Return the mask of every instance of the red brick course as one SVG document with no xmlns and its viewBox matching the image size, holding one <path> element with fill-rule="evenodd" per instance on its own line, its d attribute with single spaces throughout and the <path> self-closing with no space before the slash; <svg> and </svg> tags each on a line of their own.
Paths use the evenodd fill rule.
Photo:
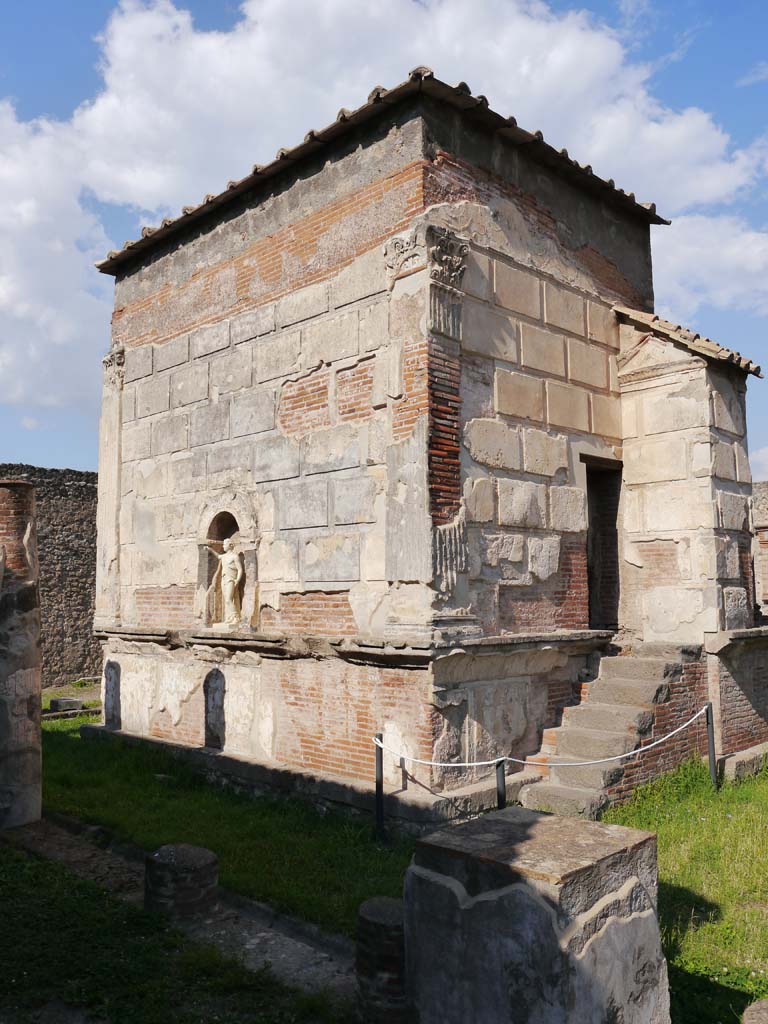
<svg viewBox="0 0 768 1024">
<path fill-rule="evenodd" d="M 337 414 L 340 421 L 362 421 L 370 418 L 373 413 L 372 396 L 374 377 L 374 359 L 369 359 L 352 367 L 338 371 L 336 379 L 336 394 Z"/>
<path fill-rule="evenodd" d="M 589 617 L 589 605 L 586 540 L 585 535 L 578 535 L 571 538 L 562 538 L 559 570 L 551 580 L 525 586 L 499 586 L 499 624 L 502 631 L 525 633 L 548 632 L 560 629 L 588 629 Z"/>
<path fill-rule="evenodd" d="M 268 606 L 262 606 L 260 617 L 260 630 L 267 632 L 283 632 L 287 634 L 302 634 L 339 637 L 356 635 L 357 629 L 349 600 L 349 592 L 326 592 L 313 591 L 305 593 L 297 592 L 281 595 L 279 611 Z"/>
<path fill-rule="evenodd" d="M 430 341 L 428 355 L 429 423 L 428 462 L 430 505 L 433 522 L 437 525 L 451 521 L 459 510 L 461 502 L 460 435 L 460 418 L 461 400 L 460 391 L 461 369 L 461 356 L 455 343 L 434 338 Z"/>
<path fill-rule="evenodd" d="M 334 659 L 322 661 L 265 662 L 266 678 L 281 696 L 280 728 L 274 754 L 277 760 L 314 772 L 357 779 L 373 785 L 375 762 L 372 737 L 389 723 L 408 723 L 411 751 L 416 757 L 429 758 L 431 749 L 429 722 L 429 676 L 425 670 L 352 665 Z"/>
<path fill-rule="evenodd" d="M 329 403 L 330 387 L 330 369 L 324 368 L 313 372 L 297 381 L 289 381 L 282 387 L 278 413 L 278 424 L 283 433 L 289 435 L 300 435 L 331 424 Z"/>
<path fill-rule="evenodd" d="M 24 541 L 27 528 L 34 515 L 35 509 L 35 489 L 26 483 L 8 482 L 0 482 L 0 543 L 5 549 L 5 564 L 4 573 L 7 583 L 12 579 L 27 580 L 30 576 Z"/>
<path fill-rule="evenodd" d="M 194 273 L 178 287 L 166 284 L 155 292 L 115 310 L 113 317 L 113 343 L 132 347 L 164 340 L 227 316 L 232 316 L 275 300 L 297 288 L 329 278 L 358 257 L 408 226 L 415 215 L 424 209 L 424 161 L 419 160 L 360 189 L 344 195 L 281 229 L 259 239 L 232 258 L 209 264 Z M 381 219 L 371 214 L 384 208 L 392 209 L 392 220 L 372 235 L 371 226 Z M 173 329 L 163 333 L 156 328 L 158 321 L 173 324 Z M 224 279 L 233 284 L 222 289 Z M 330 235 L 335 239 L 334 244 L 327 244 Z"/>
<path fill-rule="evenodd" d="M 190 627 L 194 622 L 194 601 L 195 589 L 194 585 L 176 585 L 165 587 L 148 587 L 135 590 L 138 625 L 154 627 L 160 630 L 178 627 Z"/>
</svg>

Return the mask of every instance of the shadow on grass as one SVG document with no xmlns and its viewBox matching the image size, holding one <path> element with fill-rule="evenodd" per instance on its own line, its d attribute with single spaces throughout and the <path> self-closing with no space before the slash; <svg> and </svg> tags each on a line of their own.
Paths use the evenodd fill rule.
<svg viewBox="0 0 768 1024">
<path fill-rule="evenodd" d="M 746 1008 L 755 999 L 743 991 L 726 986 L 706 975 L 669 964 L 669 970 L 672 1024 L 737 1024 Z"/>
<path fill-rule="evenodd" d="M 708 900 L 700 894 L 687 888 L 666 882 L 660 880 L 658 906 L 666 957 L 671 960 L 677 959 L 682 952 L 686 935 L 703 924 L 721 920 L 722 914 L 719 904 Z"/>
<path fill-rule="evenodd" d="M 46 809 L 109 828 L 116 836 L 150 850 L 171 842 L 186 842 L 214 850 L 219 858 L 223 886 L 269 904 L 279 911 L 299 916 L 331 931 L 354 935 L 358 905 L 373 895 L 401 896 L 403 876 L 412 854 L 413 841 L 397 840 L 385 848 L 373 840 L 371 818 L 325 813 L 297 800 L 247 796 L 209 784 L 196 772 L 163 750 L 150 750 L 116 741 L 107 744 L 80 740 L 77 719 L 44 730 L 43 798 Z"/>
</svg>

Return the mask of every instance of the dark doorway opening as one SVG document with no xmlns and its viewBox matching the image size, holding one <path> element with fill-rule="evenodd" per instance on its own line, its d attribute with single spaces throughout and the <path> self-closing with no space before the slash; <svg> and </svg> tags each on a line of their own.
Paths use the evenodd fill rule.
<svg viewBox="0 0 768 1024">
<path fill-rule="evenodd" d="M 618 629 L 618 621 L 620 587 L 619 568 L 618 515 L 621 491 L 622 469 L 620 464 L 589 460 L 586 466 L 588 509 L 588 537 L 587 544 L 590 629 Z"/>
<path fill-rule="evenodd" d="M 225 677 L 219 669 L 213 669 L 207 675 L 204 681 L 205 722 L 205 746 L 212 749 L 223 750 L 225 743 L 225 711 L 224 707 L 225 691 Z"/>
</svg>

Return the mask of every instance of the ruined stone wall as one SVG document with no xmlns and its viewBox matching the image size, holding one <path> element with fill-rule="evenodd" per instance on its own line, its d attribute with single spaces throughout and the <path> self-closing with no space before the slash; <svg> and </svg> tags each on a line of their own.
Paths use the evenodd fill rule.
<svg viewBox="0 0 768 1024">
<path fill-rule="evenodd" d="M 200 647 L 172 652 L 150 645 L 113 641 L 107 644 L 104 695 L 107 725 L 137 735 L 202 746 L 206 735 L 205 684 L 213 673 L 220 673 L 222 711 L 220 733 L 222 752 L 267 764 L 277 764 L 319 774 L 357 778 L 370 785 L 373 779 L 374 753 L 371 737 L 385 724 L 385 742 L 414 756 L 429 758 L 431 747 L 429 708 L 430 678 L 426 669 L 354 665 L 335 657 L 321 662 L 311 658 L 282 660 Z M 387 757 L 387 781 L 392 785 L 402 780 L 397 764 Z M 419 773 L 429 783 L 428 770 Z"/>
<path fill-rule="evenodd" d="M 0 478 L 27 480 L 36 487 L 36 509 L 40 572 L 39 582 L 42 625 L 42 675 L 44 687 L 87 676 L 99 676 L 101 669 L 101 649 L 93 634 L 94 597 L 95 592 L 97 474 L 83 471 L 48 469 L 21 464 L 0 464 Z"/>
</svg>

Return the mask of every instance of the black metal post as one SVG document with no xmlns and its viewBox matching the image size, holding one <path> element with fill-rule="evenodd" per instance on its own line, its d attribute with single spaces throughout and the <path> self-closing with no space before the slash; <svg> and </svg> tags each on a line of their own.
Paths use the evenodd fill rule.
<svg viewBox="0 0 768 1024">
<path fill-rule="evenodd" d="M 718 777 L 717 764 L 715 750 L 714 724 L 713 707 L 711 701 L 705 704 L 706 710 L 705 718 L 706 722 L 708 739 L 708 752 L 710 776 L 714 787 L 718 789 Z"/>
<path fill-rule="evenodd" d="M 385 842 L 384 815 L 384 789 L 383 766 L 383 750 L 379 743 L 383 742 L 383 733 L 376 733 L 376 739 L 380 742 L 375 745 L 375 765 L 376 769 L 375 790 L 375 838 L 381 842 Z"/>
<path fill-rule="evenodd" d="M 497 806 L 500 810 L 506 808 L 506 790 L 505 767 L 505 762 L 503 758 L 496 763 L 496 779 L 497 801 Z"/>
</svg>

